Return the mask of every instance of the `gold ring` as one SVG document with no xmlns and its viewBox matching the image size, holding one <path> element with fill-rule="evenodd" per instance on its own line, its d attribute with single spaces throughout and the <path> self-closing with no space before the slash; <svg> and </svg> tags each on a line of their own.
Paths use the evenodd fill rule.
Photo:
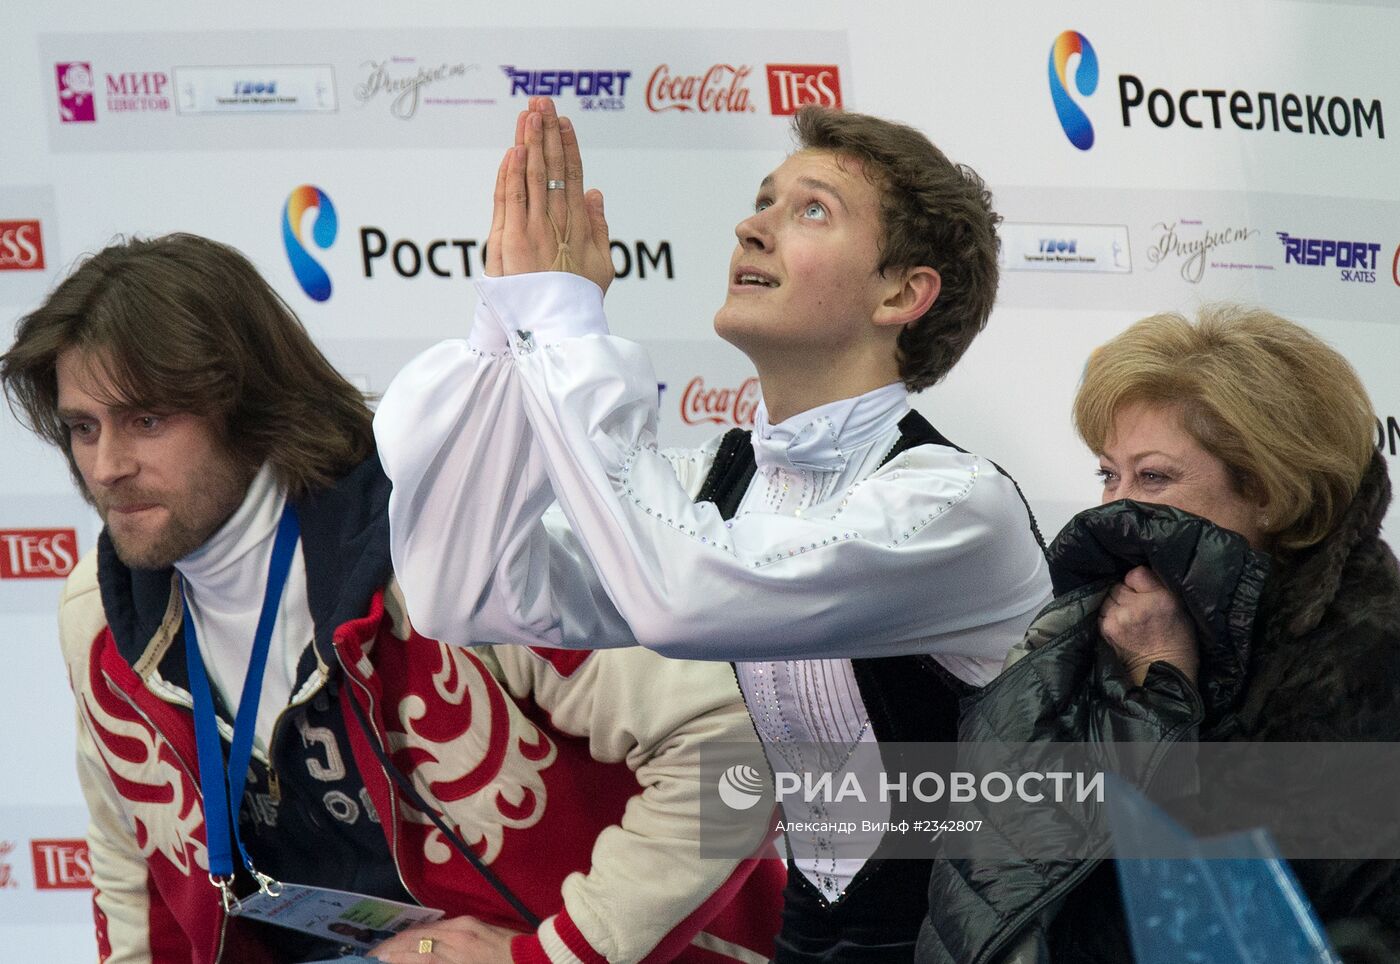
<svg viewBox="0 0 1400 964">
<path fill-rule="evenodd" d="M 420 954 L 432 954 L 434 947 L 434 940 L 430 938 L 421 938 L 418 944 L 417 951 Z"/>
</svg>

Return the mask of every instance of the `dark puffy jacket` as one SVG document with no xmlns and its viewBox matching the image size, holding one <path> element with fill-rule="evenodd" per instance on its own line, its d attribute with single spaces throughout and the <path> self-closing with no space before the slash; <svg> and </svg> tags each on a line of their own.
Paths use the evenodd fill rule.
<svg viewBox="0 0 1400 964">
<path fill-rule="evenodd" d="M 1175 509 L 1120 501 L 1083 512 L 1068 524 L 1049 549 L 1057 599 L 1036 619 L 1027 636 L 1028 653 L 985 689 L 960 720 L 960 740 L 1019 742 L 1138 741 L 1157 745 L 1136 764 L 1135 782 L 1150 786 L 1162 747 L 1189 740 L 1326 741 L 1400 741 L 1400 570 L 1378 531 L 1391 495 L 1384 463 L 1377 455 L 1341 524 L 1319 544 L 1277 561 L 1270 576 L 1268 557 L 1249 548 L 1242 538 Z M 1084 964 L 1132 960 L 1112 862 L 1090 860 L 963 859 L 936 861 L 929 885 L 930 910 L 920 935 L 917 959 L 924 964 Z M 1195 622 L 1201 653 L 1200 691 L 1168 664 L 1154 663 L 1141 687 L 1135 687 L 1097 630 L 1097 610 L 1104 595 L 1130 568 L 1146 564 L 1180 597 Z M 1347 961 L 1400 961 L 1400 861 L 1311 860 L 1290 864 Z M 1106 856 L 1108 843 L 1084 830 L 1085 852 Z M 1063 824 L 1043 829 L 1063 836 Z"/>
</svg>

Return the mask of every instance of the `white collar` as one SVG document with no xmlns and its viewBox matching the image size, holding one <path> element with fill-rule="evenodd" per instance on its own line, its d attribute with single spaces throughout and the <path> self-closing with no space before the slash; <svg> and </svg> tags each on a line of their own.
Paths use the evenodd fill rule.
<svg viewBox="0 0 1400 964">
<path fill-rule="evenodd" d="M 895 382 L 854 397 L 830 402 L 793 416 L 775 425 L 769 425 L 765 402 L 760 399 L 755 416 L 755 427 L 751 437 L 759 469 L 774 467 L 820 471 L 839 471 L 847 465 L 848 453 L 872 442 L 895 427 L 910 410 L 907 390 L 902 382 Z"/>
<path fill-rule="evenodd" d="M 251 481 L 241 505 L 210 539 L 174 565 L 205 605 L 218 599 L 218 608 L 224 611 L 237 611 L 260 607 L 266 574 L 262 569 L 271 553 L 271 548 L 286 499 L 285 492 L 276 482 L 269 464 L 264 463 Z"/>
</svg>

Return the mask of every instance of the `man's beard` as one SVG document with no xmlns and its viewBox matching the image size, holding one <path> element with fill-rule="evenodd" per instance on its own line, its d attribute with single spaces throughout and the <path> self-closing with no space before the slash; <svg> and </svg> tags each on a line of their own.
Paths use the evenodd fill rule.
<svg viewBox="0 0 1400 964">
<path fill-rule="evenodd" d="M 144 495 L 139 489 L 108 492 L 97 505 L 118 558 L 129 568 L 156 570 L 168 568 L 207 542 L 232 515 L 242 502 L 253 474 L 234 459 L 214 465 L 193 490 L 172 501 L 170 493 L 159 497 Z M 121 504 L 140 504 L 147 501 L 160 503 L 166 509 L 167 517 L 163 525 L 153 534 L 132 536 L 121 532 L 111 524 L 109 505 L 115 502 Z"/>
</svg>

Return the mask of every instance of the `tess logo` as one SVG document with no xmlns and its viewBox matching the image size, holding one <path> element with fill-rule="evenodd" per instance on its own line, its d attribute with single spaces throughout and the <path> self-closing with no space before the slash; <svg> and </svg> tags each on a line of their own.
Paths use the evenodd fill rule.
<svg viewBox="0 0 1400 964">
<path fill-rule="evenodd" d="M 842 107 L 838 66 L 833 65 L 768 64 L 767 75 L 772 113 L 776 115 L 794 115 L 800 107 L 813 104 L 836 108 Z"/>
<path fill-rule="evenodd" d="M 74 529 L 27 529 L 23 530 L 0 530 L 0 579 L 63 578 L 70 574 L 78 558 L 76 534 Z"/>
<path fill-rule="evenodd" d="M 1049 83 L 1052 100 L 1064 133 L 1074 146 L 1083 151 L 1089 150 L 1094 144 L 1094 131 L 1088 116 L 1069 95 L 1069 80 L 1066 73 L 1069 58 L 1076 53 L 1081 57 L 1074 75 L 1075 86 L 1080 94 L 1086 97 L 1092 95 L 1097 88 L 1099 76 L 1098 60 L 1094 49 L 1086 37 L 1075 31 L 1064 31 L 1056 39 L 1051 48 L 1048 67 Z"/>
<path fill-rule="evenodd" d="M 36 220 L 0 220 L 0 270 L 42 270 L 45 266 L 40 222 Z"/>
<path fill-rule="evenodd" d="M 31 841 L 35 884 L 36 890 L 88 889 L 92 887 L 92 873 L 87 841 L 79 839 L 49 839 Z"/>
</svg>

